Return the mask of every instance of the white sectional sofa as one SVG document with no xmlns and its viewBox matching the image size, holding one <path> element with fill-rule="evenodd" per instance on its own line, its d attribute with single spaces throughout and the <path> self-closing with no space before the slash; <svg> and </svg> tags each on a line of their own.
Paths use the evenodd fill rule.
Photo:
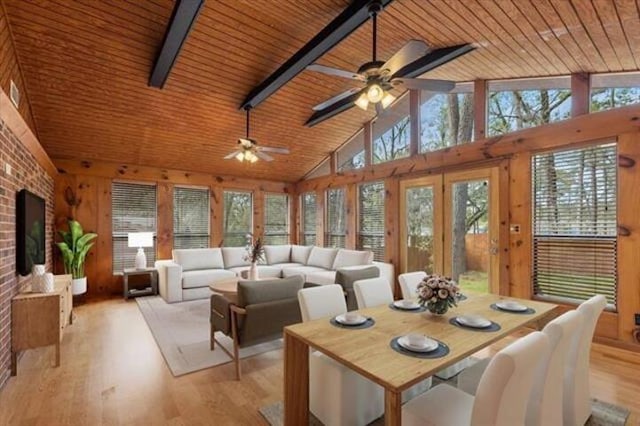
<svg viewBox="0 0 640 426">
<path fill-rule="evenodd" d="M 155 265 L 158 270 L 160 295 L 169 303 L 205 298 L 211 295 L 208 286 L 216 281 L 236 277 L 249 268 L 250 263 L 244 259 L 247 250 L 243 247 L 225 247 L 221 248 L 191 249 L 173 249 L 173 260 L 157 260 Z M 260 278 L 289 277 L 295 275 L 302 275 L 307 283 L 322 285 L 335 283 L 335 277 L 337 269 L 359 269 L 374 265 L 380 269 L 380 276 L 388 278 L 390 283 L 395 282 L 393 265 L 373 261 L 373 252 L 294 245 L 265 246 L 265 261 L 257 267 Z"/>
</svg>

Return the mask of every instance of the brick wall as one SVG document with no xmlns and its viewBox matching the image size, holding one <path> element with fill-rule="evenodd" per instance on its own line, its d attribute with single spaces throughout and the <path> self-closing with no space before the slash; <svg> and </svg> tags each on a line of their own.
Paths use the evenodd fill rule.
<svg viewBox="0 0 640 426">
<path fill-rule="evenodd" d="M 16 273 L 15 202 L 16 193 L 22 189 L 26 189 L 40 196 L 46 200 L 46 271 L 52 271 L 53 228 L 54 218 L 53 202 L 54 198 L 54 181 L 38 163 L 31 153 L 27 151 L 1 119 L 0 122 L 0 389 L 9 377 L 10 371 L 11 324 L 11 298 L 21 289 L 30 284 L 30 276 L 22 277 Z M 7 162 L 11 165 L 12 170 L 10 175 L 6 174 L 4 166 Z"/>
</svg>

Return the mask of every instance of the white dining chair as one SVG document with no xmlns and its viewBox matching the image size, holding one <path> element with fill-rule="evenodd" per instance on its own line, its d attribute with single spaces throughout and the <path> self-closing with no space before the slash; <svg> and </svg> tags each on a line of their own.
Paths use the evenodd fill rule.
<svg viewBox="0 0 640 426">
<path fill-rule="evenodd" d="M 564 397 L 563 401 L 564 411 L 564 425 L 570 426 L 575 425 L 584 425 L 591 414 L 591 399 L 589 379 L 589 368 L 591 345 L 598 318 L 606 306 L 607 302 L 605 297 L 601 295 L 596 295 L 581 304 L 577 309 L 583 316 L 578 339 L 570 350 L 570 361 L 564 377 Z"/>
<path fill-rule="evenodd" d="M 359 309 L 374 307 L 383 305 L 387 305 L 393 302 L 393 296 L 390 285 L 386 278 L 375 278 L 371 279 L 359 280 L 354 283 L 354 290 Z M 432 378 L 430 377 L 414 385 L 402 393 L 402 401 L 403 403 L 412 399 L 430 389 L 432 384 Z"/>
<path fill-rule="evenodd" d="M 540 360 L 548 357 L 549 347 L 548 337 L 542 332 L 534 332 L 509 345 L 494 356 L 489 363 L 481 379 L 475 396 L 451 386 L 444 384 L 439 385 L 404 405 L 402 409 L 402 426 L 416 426 L 420 425 L 449 426 L 482 425 L 503 426 L 524 425 L 528 401 L 532 390 L 534 379 Z"/>
<path fill-rule="evenodd" d="M 359 426 L 364 426 L 382 416 L 384 412 L 384 392 L 383 388 L 350 369 L 319 352 L 311 352 L 309 359 L 309 404 L 311 413 L 326 425 L 346 426 L 350 425 Z M 340 285 L 324 285 L 318 287 L 303 289 L 298 292 L 298 296 L 303 322 L 324 318 L 328 320 L 332 317 L 347 312 L 343 290 Z"/>
<path fill-rule="evenodd" d="M 428 275 L 422 271 L 417 272 L 412 272 L 400 274 L 398 278 L 403 299 L 410 299 L 416 297 L 416 292 L 418 284 Z"/>
<path fill-rule="evenodd" d="M 563 422 L 563 383 L 566 366 L 570 359 L 570 349 L 579 335 L 582 318 L 582 314 L 576 311 L 569 311 L 548 323 L 542 331 L 548 337 L 550 345 L 549 357 L 542 361 L 536 374 L 531 396 L 528 403 L 526 422 L 526 426 L 561 426 Z M 460 373 L 458 377 L 458 388 L 472 395 L 475 394 L 481 377 L 490 361 L 488 357 Z"/>
</svg>

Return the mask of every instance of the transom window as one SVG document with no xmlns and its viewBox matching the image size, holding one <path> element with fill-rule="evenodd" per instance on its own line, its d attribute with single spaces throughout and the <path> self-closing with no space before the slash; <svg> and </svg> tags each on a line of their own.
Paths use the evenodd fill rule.
<svg viewBox="0 0 640 426">
<path fill-rule="evenodd" d="M 591 89 L 590 108 L 591 112 L 596 112 L 619 107 L 640 103 L 640 73 L 635 72 L 631 73 L 599 74 L 591 75 Z"/>
<path fill-rule="evenodd" d="M 372 127 L 373 134 L 372 149 L 372 164 L 377 164 L 407 157 L 409 156 L 410 126 L 409 103 L 409 96 L 406 94 L 397 101 L 382 115 L 376 118 Z"/>
</svg>

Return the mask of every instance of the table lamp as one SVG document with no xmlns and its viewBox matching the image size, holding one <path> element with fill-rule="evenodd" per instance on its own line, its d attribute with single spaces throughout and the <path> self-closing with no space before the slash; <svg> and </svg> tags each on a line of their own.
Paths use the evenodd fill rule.
<svg viewBox="0 0 640 426">
<path fill-rule="evenodd" d="M 137 247 L 138 249 L 135 259 L 135 269 L 145 269 L 147 266 L 147 261 L 145 253 L 143 247 L 153 247 L 153 232 L 137 232 L 135 233 L 128 233 L 128 247 L 133 248 Z"/>
</svg>

